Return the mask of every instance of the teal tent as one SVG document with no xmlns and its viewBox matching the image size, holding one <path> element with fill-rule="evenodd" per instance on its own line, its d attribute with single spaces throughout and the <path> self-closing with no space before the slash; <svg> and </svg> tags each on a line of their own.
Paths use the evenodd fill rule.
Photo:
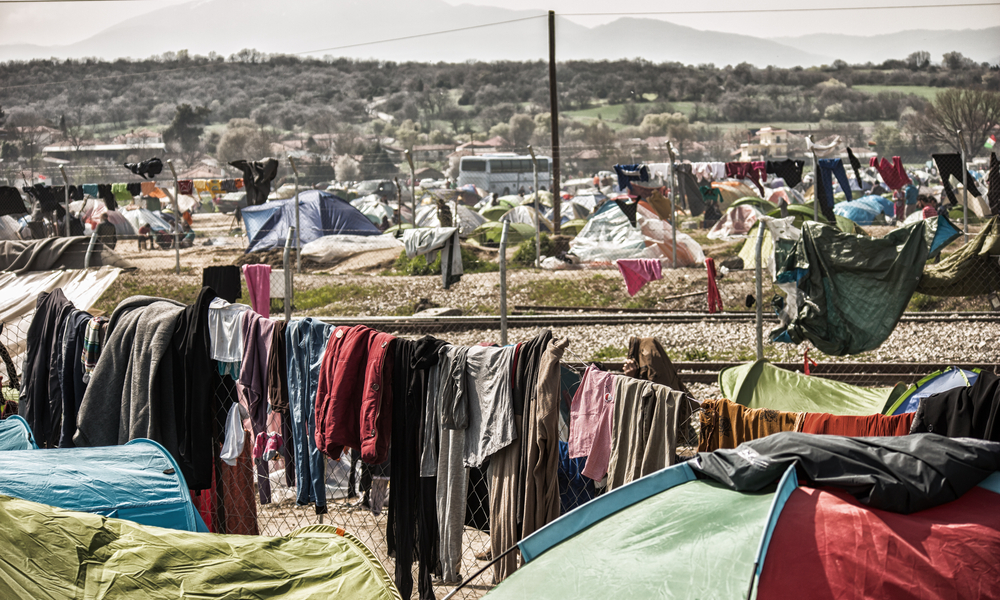
<svg viewBox="0 0 1000 600">
<path fill-rule="evenodd" d="M 862 416 L 880 413 L 905 392 L 906 386 L 901 384 L 888 388 L 866 388 L 779 368 L 765 361 L 757 361 L 721 370 L 719 374 L 719 385 L 722 396 L 749 408 L 764 408 L 792 412 L 807 412 Z"/>
<path fill-rule="evenodd" d="M 0 421 L 0 451 L 23 450 L 32 450 L 38 448 L 29 425 L 25 419 L 18 415 L 12 415 Z"/>
<path fill-rule="evenodd" d="M 121 446 L 85 448 L 12 450 L 0 452 L 0 494 L 66 509 L 125 519 L 143 524 L 189 531 L 208 531 L 192 503 L 190 492 L 177 464 L 162 446 L 152 440 L 138 439 Z"/>
</svg>

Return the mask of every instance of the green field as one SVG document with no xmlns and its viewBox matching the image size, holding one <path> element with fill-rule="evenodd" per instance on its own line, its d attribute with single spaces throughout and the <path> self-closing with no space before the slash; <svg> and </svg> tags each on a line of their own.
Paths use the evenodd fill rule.
<svg viewBox="0 0 1000 600">
<path fill-rule="evenodd" d="M 856 85 L 852 89 L 865 92 L 873 95 L 885 91 L 917 95 L 929 101 L 933 101 L 939 92 L 949 88 L 942 88 L 923 86 L 901 86 L 879 85 Z"/>
<path fill-rule="evenodd" d="M 608 125 L 617 130 L 625 126 L 620 123 L 621 114 L 624 104 L 608 104 L 580 110 L 564 111 L 561 113 L 578 121 L 586 121 L 599 118 L 608 122 Z M 670 104 L 674 111 L 690 116 L 694 109 L 694 102 L 674 102 Z M 637 104 L 640 111 L 648 110 L 653 104 Z"/>
</svg>

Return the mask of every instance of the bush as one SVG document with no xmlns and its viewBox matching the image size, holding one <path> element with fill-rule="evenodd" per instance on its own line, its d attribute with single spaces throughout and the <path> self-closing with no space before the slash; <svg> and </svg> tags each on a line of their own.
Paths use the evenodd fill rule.
<svg viewBox="0 0 1000 600">
<path fill-rule="evenodd" d="M 434 261 L 428 263 L 426 255 L 417 256 L 412 259 L 407 258 L 405 251 L 401 251 L 400 255 L 395 260 L 390 271 L 385 274 L 398 275 L 408 275 L 419 276 L 441 274 L 441 252 L 437 252 Z M 463 264 L 463 271 L 467 274 L 471 273 L 490 272 L 499 270 L 499 265 L 479 258 L 473 251 L 463 247 L 461 249 Z"/>
<path fill-rule="evenodd" d="M 513 263 L 521 266 L 532 267 L 535 263 L 535 239 L 529 239 L 521 243 L 512 258 Z M 542 256 L 552 256 L 554 253 L 554 245 L 550 237 L 543 232 L 540 236 L 540 247 Z"/>
</svg>

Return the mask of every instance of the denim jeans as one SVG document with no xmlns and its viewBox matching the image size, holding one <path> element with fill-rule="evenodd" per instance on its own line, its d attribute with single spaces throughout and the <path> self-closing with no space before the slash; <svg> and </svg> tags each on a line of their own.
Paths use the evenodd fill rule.
<svg viewBox="0 0 1000 600">
<path fill-rule="evenodd" d="M 315 444 L 315 401 L 318 383 L 319 370 L 329 337 L 333 327 L 310 318 L 289 322 L 286 332 L 288 369 L 289 411 L 292 423 L 294 457 L 296 469 L 297 503 L 301 505 L 315 503 L 317 513 L 325 512 L 326 505 L 325 472 L 325 459 Z"/>
</svg>

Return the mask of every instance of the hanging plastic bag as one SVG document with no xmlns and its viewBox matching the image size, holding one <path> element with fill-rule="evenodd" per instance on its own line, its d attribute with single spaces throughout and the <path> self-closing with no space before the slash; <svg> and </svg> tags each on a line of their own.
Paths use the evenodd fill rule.
<svg viewBox="0 0 1000 600">
<path fill-rule="evenodd" d="M 243 416 L 241 413 L 246 410 L 238 403 L 234 403 L 229 412 L 226 420 L 225 433 L 225 437 L 220 457 L 228 466 L 236 466 L 238 457 L 242 454 L 245 442 L 245 432 L 242 424 Z"/>
</svg>

